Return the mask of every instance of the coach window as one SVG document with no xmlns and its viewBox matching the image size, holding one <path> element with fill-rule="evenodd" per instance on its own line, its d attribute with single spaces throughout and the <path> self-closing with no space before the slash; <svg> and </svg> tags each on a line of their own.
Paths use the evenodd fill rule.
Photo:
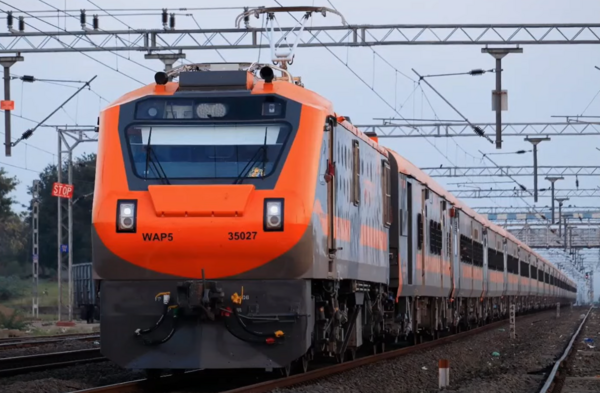
<svg viewBox="0 0 600 393">
<path fill-rule="evenodd" d="M 353 167 L 352 190 L 352 201 L 354 205 L 358 206 L 360 202 L 360 164 L 359 143 L 356 139 L 353 142 Z"/>
<path fill-rule="evenodd" d="M 390 167 L 388 162 L 384 160 L 382 163 L 383 168 L 382 175 L 383 202 L 383 211 L 384 224 L 387 228 L 392 224 L 392 215 L 391 192 L 391 184 Z"/>
</svg>

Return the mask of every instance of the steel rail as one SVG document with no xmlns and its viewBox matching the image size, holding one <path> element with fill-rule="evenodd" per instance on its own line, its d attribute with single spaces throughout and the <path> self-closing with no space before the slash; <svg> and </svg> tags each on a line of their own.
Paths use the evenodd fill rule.
<svg viewBox="0 0 600 393">
<path fill-rule="evenodd" d="M 30 372 L 44 370 L 52 368 L 58 368 L 81 363 L 87 363 L 108 360 L 102 356 L 99 348 L 93 349 L 88 349 L 50 353 L 4 358 L 0 358 L 0 376 L 5 377 Z"/>
<path fill-rule="evenodd" d="M 68 336 L 60 338 L 48 338 L 32 339 L 31 337 L 21 340 L 8 342 L 4 342 L 0 341 L 0 351 L 2 350 L 18 348 L 30 347 L 48 344 L 62 343 L 66 342 L 77 341 L 87 341 L 98 340 L 100 336 L 97 334 L 93 335 L 78 335 Z"/>
<path fill-rule="evenodd" d="M 46 339 L 55 339 L 72 338 L 91 335 L 97 334 L 99 333 L 70 333 L 68 334 L 49 335 L 45 336 L 32 336 L 12 337 L 0 338 L 0 343 L 19 342 L 27 340 Z"/>
<path fill-rule="evenodd" d="M 567 357 L 570 354 L 573 344 L 579 335 L 582 329 L 586 322 L 589 315 L 594 307 L 592 306 L 588 311 L 577 330 L 573 335 L 570 341 L 561 358 L 556 361 L 553 368 L 546 381 L 539 393 L 547 393 L 554 381 L 557 375 L 558 370 L 561 364 Z"/>
<path fill-rule="evenodd" d="M 162 376 L 156 380 L 148 379 L 142 379 L 102 386 L 74 391 L 70 393 L 135 393 L 144 392 L 151 388 L 154 392 L 166 390 L 167 391 L 174 387 L 173 385 L 182 383 L 189 379 L 194 380 L 198 377 L 203 375 L 206 370 L 191 370 L 193 371 L 188 371 L 183 375 L 166 375 Z"/>
<path fill-rule="evenodd" d="M 461 333 L 455 334 L 436 340 L 397 350 L 390 351 L 327 367 L 320 368 L 306 373 L 259 383 L 226 391 L 221 393 L 253 393 L 268 392 L 273 389 L 280 387 L 285 387 L 310 381 L 335 374 L 371 363 L 400 356 L 464 338 L 469 336 L 487 331 L 508 322 L 507 318 L 484 326 Z M 152 383 L 147 378 L 133 381 L 75 391 L 71 393 L 136 393 L 142 390 L 147 384 Z M 175 381 L 174 376 L 164 376 L 159 379 L 165 383 L 171 380 Z M 187 375 L 194 376 L 198 373 L 207 370 L 199 370 L 186 373 Z M 531 314 L 527 314 L 519 317 L 531 316 Z"/>
<path fill-rule="evenodd" d="M 289 377 L 264 382 L 235 389 L 226 391 L 220 393 L 266 393 L 278 388 L 283 388 L 295 385 L 308 383 L 319 379 L 337 374 L 370 364 L 402 356 L 459 340 L 481 333 L 488 331 L 508 323 L 508 319 L 505 319 L 477 328 L 464 332 L 448 336 L 435 340 L 412 346 L 365 357 L 344 363 L 317 369 L 303 374 L 293 375 Z M 518 319 L 533 315 L 531 314 L 520 315 Z"/>
<path fill-rule="evenodd" d="M 351 361 L 321 368 L 302 374 L 294 375 L 249 385 L 221 392 L 222 393 L 266 393 L 278 388 L 283 388 L 304 383 L 307 383 L 366 365 L 428 349 L 444 344 L 460 340 L 487 331 L 492 330 L 509 322 L 507 318 L 472 330 L 447 336 L 439 339 L 404 348 L 364 357 Z M 196 370 L 187 372 L 184 376 L 176 376 L 170 375 L 164 376 L 159 379 L 162 390 L 150 379 L 143 379 L 75 391 L 70 393 L 137 393 L 142 391 L 150 385 L 156 390 L 163 391 L 173 391 L 169 386 L 171 382 L 181 383 L 183 378 L 195 378 L 201 373 L 214 370 Z M 534 313 L 519 315 L 517 319 L 521 319 L 534 316 L 540 312 L 549 311 L 543 310 Z"/>
</svg>

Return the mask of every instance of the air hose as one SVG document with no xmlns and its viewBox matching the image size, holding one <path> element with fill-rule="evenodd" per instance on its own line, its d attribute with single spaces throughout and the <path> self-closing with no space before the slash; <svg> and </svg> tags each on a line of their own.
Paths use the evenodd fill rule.
<svg viewBox="0 0 600 393">
<path fill-rule="evenodd" d="M 230 333 L 235 337 L 243 341 L 251 342 L 256 343 L 261 343 L 274 344 L 282 341 L 285 334 L 281 331 L 278 331 L 271 333 L 258 332 L 250 329 L 246 325 L 242 320 L 239 315 L 235 307 L 233 307 L 232 310 L 226 309 L 220 309 L 226 318 L 225 321 L 225 326 Z M 258 338 L 254 339 L 244 338 L 238 334 L 234 332 L 231 326 L 228 322 L 230 319 L 229 317 L 232 312 L 235 317 L 235 319 L 245 332 Z"/>
<path fill-rule="evenodd" d="M 141 329 L 139 328 L 135 330 L 135 336 L 141 338 L 145 345 L 157 345 L 162 344 L 170 340 L 174 334 L 176 329 L 177 324 L 178 312 L 178 306 L 169 306 L 170 296 L 171 295 L 167 292 L 163 293 L 156 294 L 155 300 L 163 299 L 163 311 L 160 317 L 156 323 L 149 328 L 145 329 Z M 164 321 L 171 309 L 173 312 L 173 317 L 172 326 L 170 331 L 163 339 L 155 340 L 151 339 L 149 340 L 141 336 L 148 334 L 153 331 L 161 325 Z"/>
</svg>

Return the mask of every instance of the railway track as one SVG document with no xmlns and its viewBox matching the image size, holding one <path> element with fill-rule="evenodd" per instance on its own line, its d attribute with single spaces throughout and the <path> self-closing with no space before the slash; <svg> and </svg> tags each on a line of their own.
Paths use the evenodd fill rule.
<svg viewBox="0 0 600 393">
<path fill-rule="evenodd" d="M 269 377 L 267 373 L 264 381 L 257 383 L 247 384 L 243 386 L 241 380 L 238 386 L 229 390 L 216 390 L 206 389 L 210 391 L 225 393 L 266 393 L 278 388 L 283 388 L 307 383 L 370 364 L 410 354 L 469 337 L 494 329 L 507 323 L 506 319 L 474 329 L 420 344 L 359 358 L 355 360 L 323 367 L 304 373 L 283 378 Z M 206 377 L 219 379 L 213 375 L 214 371 L 206 372 L 202 370 L 194 370 L 179 376 L 175 375 L 164 376 L 157 381 L 143 379 L 111 385 L 81 390 L 71 393 L 137 393 L 146 391 L 150 385 L 154 392 L 160 391 L 167 392 L 175 390 L 179 387 L 185 387 L 186 382 L 196 381 L 200 377 L 204 383 Z M 527 314 L 518 317 L 518 319 L 531 315 Z M 221 382 L 225 377 L 220 377 Z"/>
<path fill-rule="evenodd" d="M 576 344 L 581 340 L 581 336 L 585 326 L 588 321 L 594 307 L 591 307 L 585 315 L 578 328 L 573 334 L 561 357 L 555 362 L 554 366 L 548 376 L 540 390 L 539 393 L 564 393 L 571 392 L 571 390 L 565 387 L 570 369 L 570 367 L 575 360 L 576 350 L 575 352 Z M 596 380 L 596 386 L 598 390 L 591 390 L 594 391 L 600 391 L 600 378 L 597 374 L 596 376 L 583 377 L 582 380 Z M 579 392 L 586 392 L 589 390 L 576 390 Z"/>
<path fill-rule="evenodd" d="M 53 368 L 59 368 L 78 364 L 102 361 L 107 360 L 102 355 L 99 349 L 84 349 L 80 350 L 40 354 L 5 358 L 0 358 L 0 377 L 5 377 L 32 372 L 45 370 Z"/>
<path fill-rule="evenodd" d="M 72 341 L 94 341 L 100 338 L 99 334 L 69 334 L 67 335 L 61 335 L 41 337 L 28 337 L 14 338 L 0 339 L 0 351 L 8 349 L 31 347 L 48 344 L 54 344 Z"/>
<path fill-rule="evenodd" d="M 0 343 L 6 343 L 17 342 L 34 339 L 38 338 L 41 339 L 52 339 L 71 338 L 83 336 L 87 336 L 98 333 L 69 333 L 67 334 L 62 334 L 42 336 L 38 336 L 34 337 L 30 336 L 16 337 L 0 338 Z"/>
</svg>

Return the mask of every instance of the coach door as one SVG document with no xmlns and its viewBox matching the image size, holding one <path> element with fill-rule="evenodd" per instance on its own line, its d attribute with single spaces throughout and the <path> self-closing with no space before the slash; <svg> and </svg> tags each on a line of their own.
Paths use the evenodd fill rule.
<svg viewBox="0 0 600 393">
<path fill-rule="evenodd" d="M 482 291 L 481 296 L 486 297 L 488 293 L 490 285 L 489 282 L 490 271 L 489 268 L 488 233 L 487 228 L 482 226 L 483 261 L 483 265 L 482 272 L 483 270 L 482 285 Z M 495 241 L 495 235 L 494 238 Z"/>
<path fill-rule="evenodd" d="M 415 262 L 413 257 L 414 253 L 414 241 L 413 212 L 413 199 L 412 182 L 409 180 L 407 180 L 407 189 L 406 193 L 407 197 L 407 216 L 406 214 L 407 220 L 407 279 L 408 285 L 413 285 L 413 269 Z"/>
<path fill-rule="evenodd" d="M 335 143 L 335 120 L 333 117 L 329 117 L 326 124 L 326 131 L 328 134 L 329 150 L 328 148 L 327 170 L 326 175 L 328 176 L 327 187 L 327 214 L 329 261 L 328 277 L 335 277 L 335 255 L 336 251 L 335 232 L 335 188 L 336 183 L 334 155 Z"/>
<path fill-rule="evenodd" d="M 503 266 L 502 264 L 503 272 L 503 290 L 502 295 L 506 297 L 508 289 L 510 288 L 509 283 L 509 278 L 507 266 L 508 253 L 507 242 L 506 238 L 503 238 L 502 242 L 503 262 L 502 260 Z M 520 276 L 518 275 L 518 271 L 519 267 L 517 265 L 517 279 L 520 280 Z M 512 291 L 517 288 L 511 288 Z M 519 264 L 519 262 L 516 263 Z M 518 257 L 517 260 L 518 262 Z"/>
</svg>

